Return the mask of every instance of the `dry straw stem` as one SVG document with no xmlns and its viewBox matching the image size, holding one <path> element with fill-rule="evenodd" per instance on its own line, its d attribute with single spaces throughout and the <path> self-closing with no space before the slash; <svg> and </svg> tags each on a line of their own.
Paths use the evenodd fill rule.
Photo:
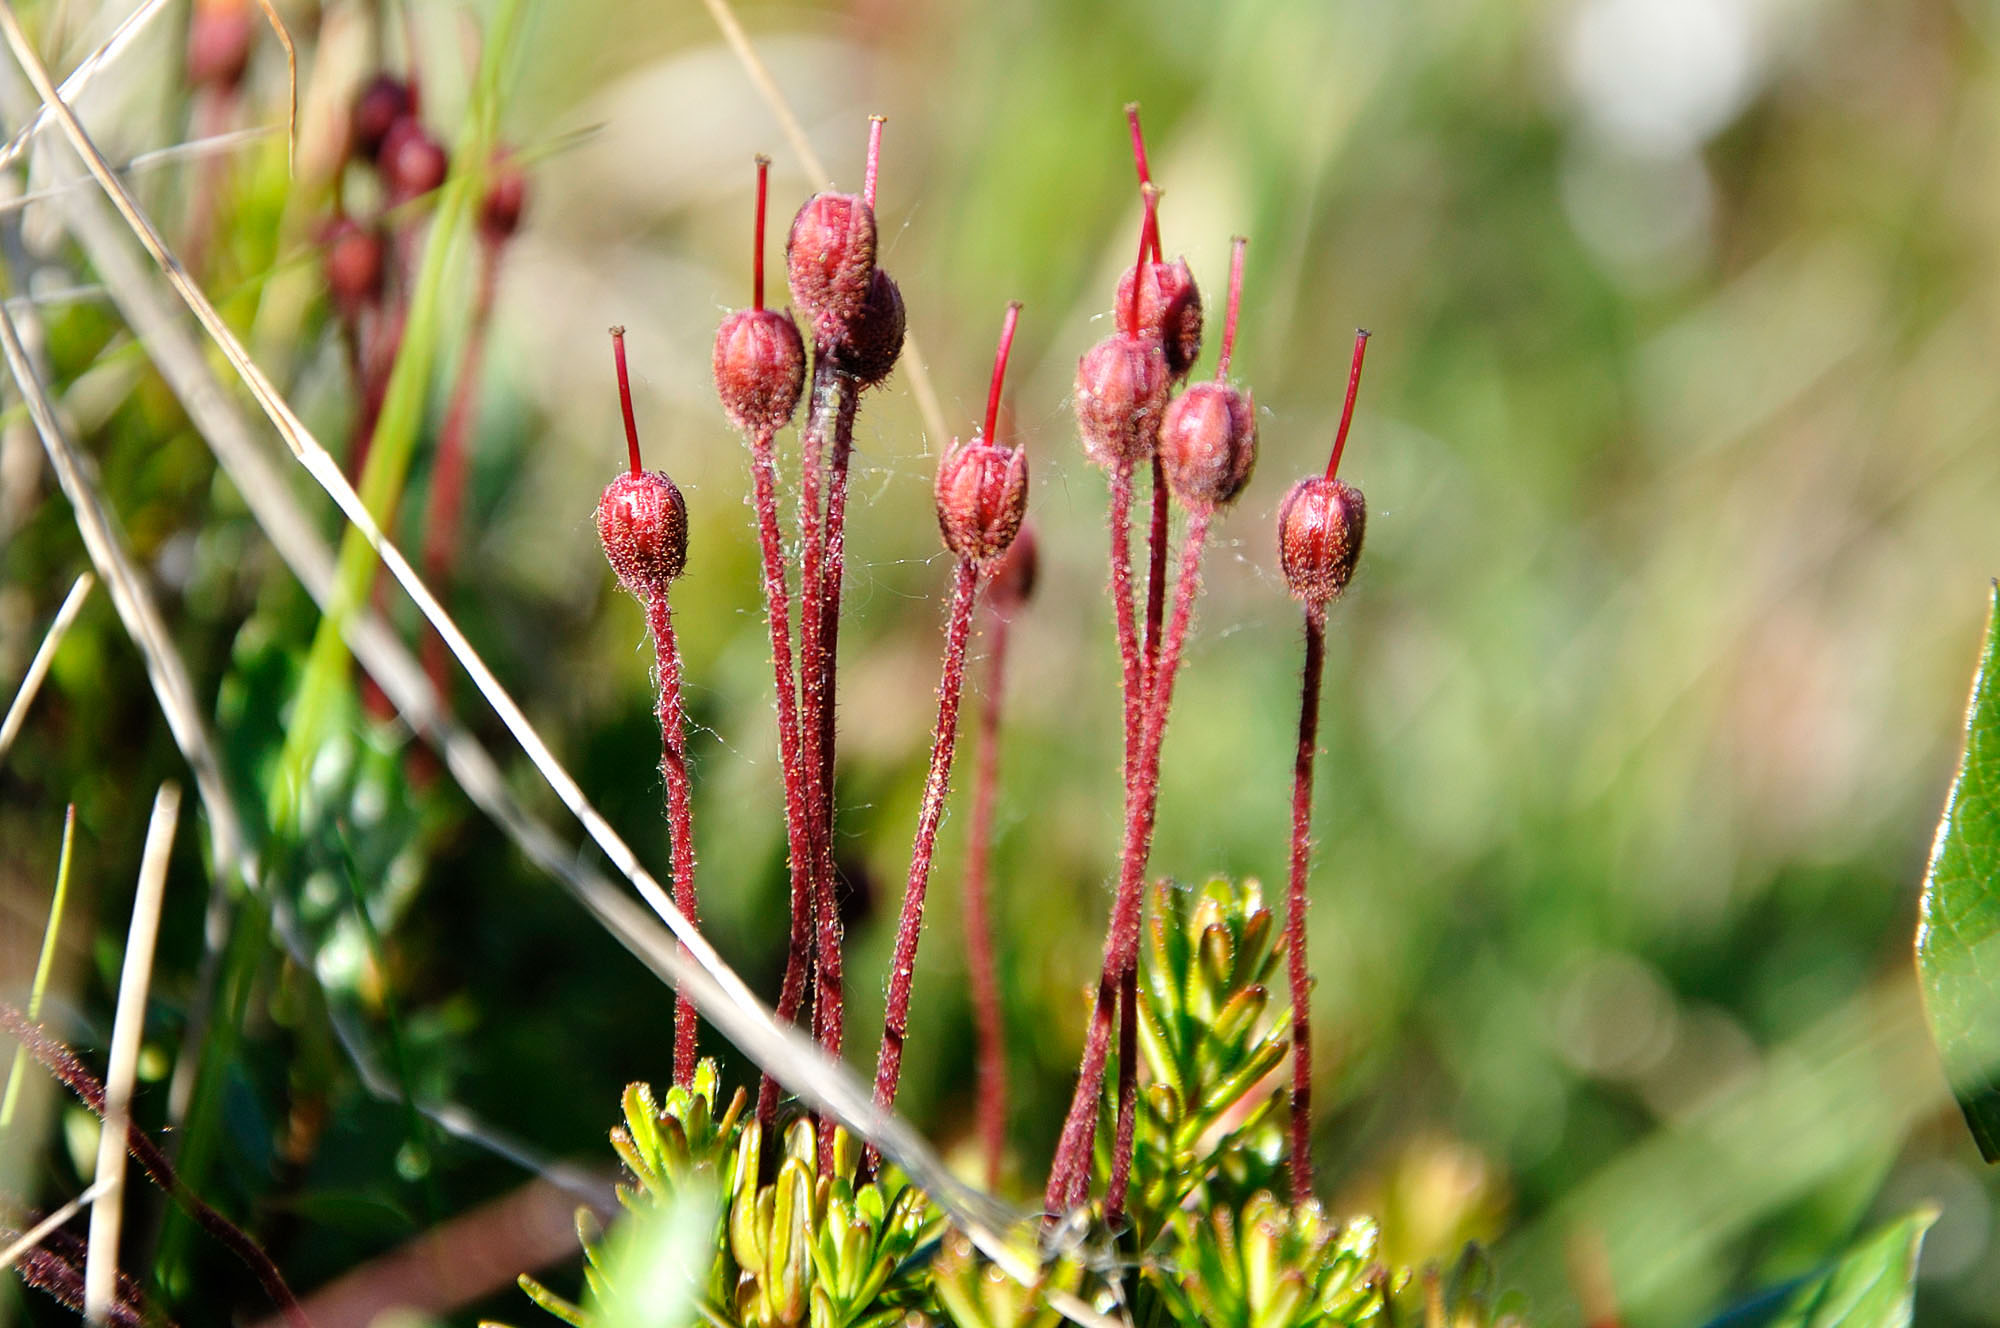
<svg viewBox="0 0 2000 1328">
<path fill-rule="evenodd" d="M 101 1180 L 87 1188 L 80 1194 L 52 1212 L 10 1244 L 0 1251 L 0 1272 L 9 1269 L 23 1255 L 39 1246 L 46 1238 L 66 1223 L 101 1194 L 103 1186 Z"/>
<path fill-rule="evenodd" d="M 94 192 L 64 198 L 65 219 L 162 373 L 281 553 L 320 603 L 327 603 L 334 576 L 332 555 L 255 442 L 242 415 L 231 405 L 168 298 L 156 288 Z M 59 475 L 74 477 L 82 501 L 72 501 L 87 543 L 102 570 L 122 563 L 129 575 L 132 560 L 103 514 L 106 506 L 56 419 L 37 379 L 22 379 L 29 405 Z M 239 879 L 255 891 L 260 876 L 231 801 L 220 796 L 221 784 L 200 778 L 202 755 L 215 749 L 197 712 L 168 709 L 186 722 L 173 730 L 178 745 L 197 773 L 196 786 L 212 826 L 216 880 Z M 494 1153 L 595 1203 L 604 1188 L 586 1173 L 549 1162 L 454 1104 L 425 1102 L 415 1106 L 448 1134 Z M 151 605 L 143 583 L 132 577 L 130 596 L 113 596 L 128 632 L 149 662 L 163 708 L 183 693 L 192 695 L 186 669 L 168 638 L 141 630 L 145 615 L 127 608 L 136 601 Z M 401 1103 L 404 1095 L 373 1058 L 362 1032 L 330 1001 L 327 1011 L 335 1034 L 371 1096 Z M 272 899 L 273 924 L 292 959 L 308 974 L 316 971 L 310 948 L 283 898 Z M 369 615 L 354 625 L 355 636 L 400 650 L 400 645 L 379 618 Z M 191 1079 L 178 1073 L 194 1061 L 183 1056 L 170 1097 L 169 1118 L 184 1115 Z M 10 365 L 24 372 L 26 361 L 9 354 Z M 200 1041 L 191 1018 L 189 1046 Z M 121 581 L 106 571 L 115 589 Z M 12 334 L 11 321 L 0 332 Z"/>
<path fill-rule="evenodd" d="M 74 100 L 82 94 L 96 75 L 111 64 L 157 15 L 169 7 L 169 0 L 147 0 L 119 24 L 107 40 L 82 61 L 60 85 L 64 101 Z M 46 126 L 51 111 L 45 103 L 33 112 L 21 129 L 0 148 L 0 171 L 10 167 L 22 156 L 38 132 Z"/>
<path fill-rule="evenodd" d="M 178 785 L 168 781 L 158 789 L 143 850 L 116 1005 L 107 1069 L 104 1110 L 93 1180 L 102 1188 L 90 1218 L 85 1273 L 85 1316 L 92 1323 L 105 1323 L 116 1300 L 117 1264 L 133 1087 L 144 1033 L 145 1011 L 168 865 L 179 816 L 181 796 Z"/>
<path fill-rule="evenodd" d="M 693 928 L 554 756 L 397 547 L 386 539 L 335 462 L 266 378 L 130 196 L 65 103 L 23 33 L 11 4 L 0 0 L 0 30 L 38 92 L 53 107 L 78 154 L 169 282 L 227 358 L 308 473 L 325 489 L 442 637 L 534 765 L 593 840 L 687 948 L 688 957 L 601 874 L 579 865 L 577 854 L 522 805 L 483 746 L 442 715 L 421 667 L 372 614 L 356 612 L 342 624 L 348 644 L 407 720 L 434 743 L 460 786 L 534 862 L 564 886 L 617 940 L 669 984 L 680 984 L 719 1031 L 813 1107 L 832 1114 L 902 1168 L 1004 1273 L 1027 1286 L 1039 1285 L 1040 1271 L 1007 1242 L 1004 1232 L 1019 1216 L 1003 1203 L 958 1180 L 912 1126 L 873 1105 L 867 1086 L 794 1030 L 783 1028 Z M 265 531 L 323 609 L 332 595 L 332 556 L 258 456 L 250 466 L 263 486 L 231 472 Z M 198 353 L 177 338 L 174 349 L 147 341 L 164 374 L 200 385 L 190 368 L 206 373 Z M 1066 1294 L 1049 1291 L 1049 1304 L 1085 1328 L 1103 1328 L 1121 1322 Z M 209 418 L 233 420 L 233 433 L 247 443 L 248 430 L 212 381 L 195 399 Z M 11 324 L 0 310 L 11 362 L 34 383 Z M 105 283 L 122 299 L 138 300 L 139 282 L 117 280 L 99 264 Z M 225 468 L 247 459 L 203 430 Z M 55 423 L 36 382 L 30 400 L 39 425 Z M 275 527 L 268 517 L 281 501 L 296 519 L 289 528 Z"/>
<path fill-rule="evenodd" d="M 0 724 L 0 763 L 4 761 L 24 723 L 26 715 L 47 675 L 62 640 L 80 612 L 95 582 L 93 575 L 87 571 L 78 576 L 57 612 L 34 655 L 4 719 Z"/>
<path fill-rule="evenodd" d="M 703 0 L 709 12 L 752 83 L 777 120 L 790 148 L 809 178 L 831 188 L 832 177 L 808 139 L 797 116 L 748 37 L 727 0 Z M 907 332 L 898 362 L 904 370 L 928 435 L 941 442 L 951 436 L 915 333 Z"/>
</svg>

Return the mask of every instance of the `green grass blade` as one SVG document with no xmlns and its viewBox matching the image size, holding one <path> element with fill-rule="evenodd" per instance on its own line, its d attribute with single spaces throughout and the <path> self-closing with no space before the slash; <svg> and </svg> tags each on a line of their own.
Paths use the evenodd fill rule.
<svg viewBox="0 0 2000 1328">
<path fill-rule="evenodd" d="M 53 898 L 34 974 L 26 1013 L 30 1021 L 38 1021 L 58 945 L 60 926 L 64 911 L 71 868 L 76 812 L 74 803 L 67 807 Z M 0 1131 L 10 1129 L 13 1120 L 25 1070 L 26 1048 L 18 1046 L 10 1069 L 3 1098 L 0 1098 Z"/>
<path fill-rule="evenodd" d="M 1922 1208 L 1873 1231 L 1835 1263 L 1756 1298 L 1709 1323 L 1708 1328 L 1905 1328 L 1911 1322 L 1918 1262 L 1925 1234 L 1939 1216 L 1936 1208 Z"/>
<path fill-rule="evenodd" d="M 2000 583 L 1996 583 L 1984 649 L 1969 703 L 1964 755 L 1938 830 L 1921 897 L 1916 956 L 1927 1017 L 1951 1086 L 1982 1154 L 1989 1163 L 2000 1161 Z"/>
</svg>

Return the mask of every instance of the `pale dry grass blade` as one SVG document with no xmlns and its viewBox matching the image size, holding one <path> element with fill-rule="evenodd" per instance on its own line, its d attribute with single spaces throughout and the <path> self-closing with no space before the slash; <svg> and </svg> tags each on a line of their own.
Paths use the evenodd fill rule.
<svg viewBox="0 0 2000 1328">
<path fill-rule="evenodd" d="M 93 575 L 86 571 L 78 576 L 48 628 L 0 725 L 0 763 L 4 761 L 47 674 L 62 640 L 80 612 L 95 582 Z"/>
<path fill-rule="evenodd" d="M 553 876 L 624 945 L 665 980 L 683 989 L 717 1029 L 808 1104 L 835 1117 L 899 1165 L 1000 1268 L 1023 1283 L 1038 1283 L 1039 1271 L 1006 1241 L 1005 1230 L 1019 1217 L 1008 1206 L 957 1179 L 912 1126 L 875 1106 L 870 1088 L 796 1029 L 783 1027 L 673 904 L 657 881 L 591 803 L 396 546 L 386 539 L 341 470 L 258 367 L 116 176 L 57 90 L 21 29 L 12 3 L 0 0 L 0 31 L 43 100 L 52 107 L 77 153 L 174 290 L 212 338 L 298 459 L 380 557 L 469 675 L 536 769 L 599 847 L 673 933 L 671 938 L 604 877 L 578 864 L 574 853 L 514 796 L 501 770 L 484 748 L 444 715 L 416 659 L 371 615 L 359 610 L 342 615 L 342 637 L 406 719 L 433 741 L 460 786 L 510 837 L 527 857 Z M 319 544 L 312 568 L 293 566 L 325 610 L 333 597 L 331 553 Z M 307 522 L 282 532 L 258 516 L 281 553 L 317 540 Z M 1089 1328 L 1107 1328 L 1118 1321 L 1066 1296 L 1058 1309 Z M 217 413 L 232 409 L 219 391 L 202 405 Z M 148 341 L 157 363 L 179 357 Z M 99 275 L 117 295 L 121 283 L 100 266 Z"/>
<path fill-rule="evenodd" d="M 10 1244 L 0 1251 L 0 1271 L 6 1271 L 24 1254 L 40 1245 L 45 1239 L 98 1197 L 102 1190 L 101 1182 L 92 1184 L 81 1193 L 48 1215 Z"/>
<path fill-rule="evenodd" d="M 146 0 L 120 24 L 107 40 L 81 62 L 62 83 L 61 89 L 64 101 L 73 100 L 87 88 L 94 77 L 117 59 L 154 17 L 167 8 L 170 0 Z M 36 135 L 47 124 L 48 108 L 44 106 L 35 112 L 21 129 L 0 148 L 0 169 L 6 169 L 21 157 Z"/>
<path fill-rule="evenodd" d="M 778 121 L 782 132 L 809 178 L 831 188 L 831 176 L 810 143 L 793 108 L 769 72 L 727 0 L 703 0 L 706 7 L 752 83 Z M 915 334 L 907 333 L 898 363 L 905 373 L 920 414 L 935 446 L 942 447 L 951 436 Z"/>
<path fill-rule="evenodd" d="M 85 1317 L 93 1324 L 106 1323 L 116 1299 L 118 1245 L 122 1229 L 123 1199 L 133 1089 L 144 1033 L 145 1013 L 169 859 L 178 821 L 181 796 L 178 785 L 168 781 L 158 789 L 144 846 L 118 992 L 105 1083 L 105 1103 L 93 1182 L 100 1186 L 99 1199 L 91 1210 L 85 1266 Z"/>
</svg>

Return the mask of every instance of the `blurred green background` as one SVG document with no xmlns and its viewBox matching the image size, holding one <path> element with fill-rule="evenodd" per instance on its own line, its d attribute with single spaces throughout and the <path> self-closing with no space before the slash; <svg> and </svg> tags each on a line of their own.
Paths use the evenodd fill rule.
<svg viewBox="0 0 2000 1328">
<path fill-rule="evenodd" d="M 897 279 L 949 429 L 972 431 L 1004 302 L 1025 302 L 1009 401 L 1030 459 L 1044 578 L 1011 652 L 996 875 L 1021 1199 L 1037 1194 L 1079 1045 L 1120 830 L 1117 667 L 1105 587 L 1102 479 L 1075 446 L 1068 400 L 1076 357 L 1099 337 L 1140 216 L 1120 106 L 1142 102 L 1169 252 L 1185 252 L 1217 310 L 1233 232 L 1251 237 L 1237 367 L 1262 408 L 1259 472 L 1220 528 L 1168 739 L 1156 871 L 1283 878 L 1299 619 L 1275 571 L 1273 511 L 1291 481 L 1325 462 L 1356 324 L 1376 333 L 1343 475 L 1369 495 L 1368 551 L 1330 630 L 1312 915 L 1323 1188 L 1344 1207 L 1382 1210 L 1394 1250 L 1421 1259 L 1480 1234 L 1547 1322 L 1577 1322 L 1579 1288 L 1605 1279 L 1631 1325 L 1691 1324 L 1744 1289 L 1804 1270 L 1871 1219 L 1937 1201 L 1917 1311 L 1924 1324 L 2000 1323 L 1995 1189 L 1956 1117 L 1919 1021 L 1909 956 L 1916 885 L 1950 771 L 1989 578 L 2000 569 L 2000 8 L 1977 0 L 1632 0 L 854 5 L 742 4 L 740 18 L 840 187 L 859 188 L 868 113 L 885 113 L 881 261 Z M 657 871 L 668 859 L 641 613 L 611 585 L 588 514 L 622 457 L 604 326 L 628 326 L 647 460 L 672 472 L 692 511 L 690 571 L 674 592 L 694 719 L 702 904 L 720 949 L 768 992 L 783 958 L 783 836 L 745 453 L 712 399 L 712 330 L 746 296 L 753 153 L 773 155 L 773 235 L 814 187 L 702 3 L 532 2 L 503 87 L 500 134 L 530 162 L 527 223 L 504 257 L 452 610 L 584 785 Z M 667 995 L 388 731 L 355 715 L 354 842 L 293 885 L 318 927 L 320 976 L 388 1063 L 549 1155 L 603 1168 L 620 1085 L 667 1075 Z M 250 788 L 317 618 L 102 299 L 40 306 L 50 368 Z M 424 1131 L 357 1088 L 307 981 L 275 960 L 264 967 L 221 1102 L 227 1137 L 207 1189 L 263 1236 L 304 1290 L 523 1180 L 520 1170 Z M 354 397 L 320 295 L 315 229 L 328 213 L 328 129 L 379 57 L 402 69 L 414 33 L 432 132 L 457 139 L 488 10 L 428 1 L 392 15 L 378 58 L 372 4 L 280 5 L 302 44 L 301 174 L 287 182 L 282 137 L 134 177 L 170 234 L 210 198 L 218 218 L 204 279 L 323 439 L 345 438 Z M 849 960 L 851 1044 L 868 1054 L 926 754 L 947 567 L 929 505 L 936 453 L 903 370 L 861 411 L 842 644 L 840 844 L 860 912 Z M 79 806 L 77 889 L 51 1018 L 101 1057 L 148 799 L 179 765 L 134 653 L 100 591 L 0 775 L 0 992 L 19 1000 L 41 935 L 65 800 Z M 947 1147 L 968 1136 L 972 1053 L 958 896 L 962 795 L 942 839 L 901 1105 Z M 0 451 L 0 674 L 10 692 L 85 554 L 18 409 Z M 207 133 L 180 70 L 186 14 L 171 8 L 81 109 L 114 157 Z M 208 887 L 198 834 L 184 830 L 169 896 L 142 1119 L 156 1122 L 199 967 Z M 0 1186 L 27 1203 L 75 1192 L 76 1131 L 45 1097 L 6 1146 Z M 6 220 L 13 292 L 92 280 L 40 203 Z M 470 308 L 470 261 L 454 274 L 438 380 L 400 531 L 419 544 L 429 452 Z M 77 2 L 28 7 L 59 72 L 104 38 L 125 7 Z M 202 1254 L 170 1291 L 185 1322 L 257 1302 L 226 1263 Z M 235 122 L 283 125 L 283 53 L 261 38 Z M 338 922 L 349 885 L 371 900 L 385 934 L 372 952 Z M 498 731 L 466 688 L 460 707 L 488 738 Z M 485 1312 L 533 1317 L 505 1292 Z M 333 509 L 298 477 L 329 535 Z"/>
</svg>

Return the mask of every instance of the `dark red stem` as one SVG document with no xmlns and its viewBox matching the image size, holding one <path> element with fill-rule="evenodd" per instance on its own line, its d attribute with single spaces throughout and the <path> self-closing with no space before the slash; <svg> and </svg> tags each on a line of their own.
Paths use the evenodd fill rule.
<svg viewBox="0 0 2000 1328">
<path fill-rule="evenodd" d="M 966 851 L 964 902 L 969 978 L 977 1041 L 976 1114 L 986 1161 L 986 1186 L 991 1191 L 999 1187 L 1005 1143 L 1007 1086 L 1004 1035 L 988 891 L 998 770 L 998 746 L 1009 622 L 1004 612 L 991 613 L 992 631 L 985 692 L 978 714 L 978 753 Z"/>
<path fill-rule="evenodd" d="M 1128 967 L 1120 974 L 1118 995 L 1120 1016 L 1118 1050 L 1117 1105 L 1105 1211 L 1106 1222 L 1115 1230 L 1122 1224 L 1130 1176 L 1136 1127 L 1137 999 L 1136 967 Z"/>
<path fill-rule="evenodd" d="M 780 758 L 785 794 L 788 859 L 791 879 L 791 934 L 786 966 L 776 1013 L 781 1022 L 794 1022 L 804 998 L 812 951 L 812 881 L 814 873 L 813 837 L 800 749 L 797 685 L 791 645 L 790 608 L 777 506 L 774 440 L 770 434 L 751 439 L 753 486 L 773 669 Z M 761 1081 L 757 1112 L 768 1136 L 775 1122 L 778 1083 L 767 1073 Z"/>
<path fill-rule="evenodd" d="M 1155 232 L 1159 191 L 1148 182 L 1142 186 L 1144 210 L 1138 253 L 1133 270 L 1132 286 L 1128 295 L 1126 332 L 1137 337 L 1139 326 L 1139 290 L 1148 258 L 1149 246 L 1157 243 Z"/>
<path fill-rule="evenodd" d="M 955 747 L 970 625 L 979 582 L 978 566 L 971 559 L 957 560 L 938 693 L 938 708 L 930 761 L 900 914 L 886 1000 L 884 1028 L 875 1081 L 875 1102 L 886 1109 L 894 1104 L 907 1032 L 914 968 L 936 838 L 948 792 Z"/>
<path fill-rule="evenodd" d="M 674 636 L 670 606 L 666 594 L 651 595 L 647 602 L 648 622 L 655 648 L 658 689 L 657 713 L 662 735 L 662 772 L 667 795 L 675 906 L 698 927 L 695 844 L 693 839 L 691 782 L 686 757 L 685 717 L 681 700 L 683 671 Z M 682 1087 L 691 1087 L 696 1066 L 697 1018 L 693 1002 L 677 992 L 675 1022 L 674 1083 Z"/>
<path fill-rule="evenodd" d="M 1143 686 L 1148 688 L 1157 666 L 1165 607 L 1167 551 L 1169 536 L 1170 491 L 1165 479 L 1163 462 L 1156 448 L 1151 460 L 1152 508 L 1148 537 L 1148 568 L 1146 630 L 1144 641 Z"/>
<path fill-rule="evenodd" d="M 1127 968 L 1136 968 L 1144 878 L 1157 811 L 1159 757 L 1178 664 L 1199 583 L 1200 560 L 1213 509 L 1197 508 L 1190 512 L 1175 589 L 1175 606 L 1167 628 L 1158 670 L 1146 699 L 1146 713 L 1134 772 L 1128 776 L 1128 809 L 1120 862 L 1120 877 L 1084 1062 L 1058 1151 L 1058 1167 L 1067 1164 L 1067 1174 L 1052 1174 L 1049 1207 L 1064 1212 L 1081 1203 L 1085 1192 L 1109 1038 L 1109 1012 Z M 1123 1204 L 1123 1194 L 1109 1194 L 1106 1211 Z M 1113 1157 L 1113 1172 L 1119 1171 L 1120 1161 Z"/>
<path fill-rule="evenodd" d="M 610 330 L 613 346 L 623 419 L 628 447 L 630 474 L 639 474 L 643 470 L 624 342 L 625 332 L 624 326 L 613 326 Z"/>
<path fill-rule="evenodd" d="M 1098 986 L 1072 1106 L 1057 1147 L 1045 1200 L 1050 1211 L 1065 1212 L 1081 1204 L 1085 1193 L 1117 996 L 1114 940 L 1128 927 L 1137 928 L 1137 902 L 1121 888 L 1115 897 L 1107 942 L 1107 958 Z M 1130 512 L 1133 494 L 1131 465 L 1122 463 L 1111 469 L 1109 510 L 1111 587 L 1120 656 L 1125 725 L 1124 770 L 1128 832 L 1133 813 L 1146 689 L 1134 613 L 1130 542 Z"/>
<path fill-rule="evenodd" d="M 841 394 L 833 421 L 832 448 L 826 502 L 826 551 L 822 569 L 821 608 L 822 675 L 820 689 L 826 704 L 819 716 L 821 816 L 831 843 L 834 815 L 839 623 L 844 583 L 844 546 L 845 518 L 858 390 L 852 380 L 840 375 Z"/>
<path fill-rule="evenodd" d="M 755 205 L 753 264 L 753 310 L 760 312 L 764 309 L 764 293 L 765 241 L 769 168 L 771 164 L 771 158 L 760 154 L 755 158 L 757 174 Z"/>
<path fill-rule="evenodd" d="M 1244 254 L 1248 239 L 1238 235 L 1232 239 L 1231 264 L 1224 334 L 1220 349 L 1216 374 L 1217 382 L 1226 378 L 1236 336 L 1242 289 Z"/>
<path fill-rule="evenodd" d="M 1305 611 L 1305 660 L 1302 673 L 1301 708 L 1295 761 L 1286 943 L 1292 1004 L 1293 1082 L 1290 1107 L 1291 1123 L 1290 1185 L 1294 1204 L 1311 1197 L 1310 1118 L 1311 1074 L 1310 1000 L 1311 987 L 1306 942 L 1307 881 L 1309 872 L 1313 779 L 1324 655 L 1324 606 L 1308 605 Z"/>
<path fill-rule="evenodd" d="M 1357 329 L 1351 363 L 1350 374 L 1342 415 L 1325 474 L 1326 479 L 1335 479 L 1352 421 L 1366 347 L 1370 334 L 1367 329 Z"/>
</svg>

